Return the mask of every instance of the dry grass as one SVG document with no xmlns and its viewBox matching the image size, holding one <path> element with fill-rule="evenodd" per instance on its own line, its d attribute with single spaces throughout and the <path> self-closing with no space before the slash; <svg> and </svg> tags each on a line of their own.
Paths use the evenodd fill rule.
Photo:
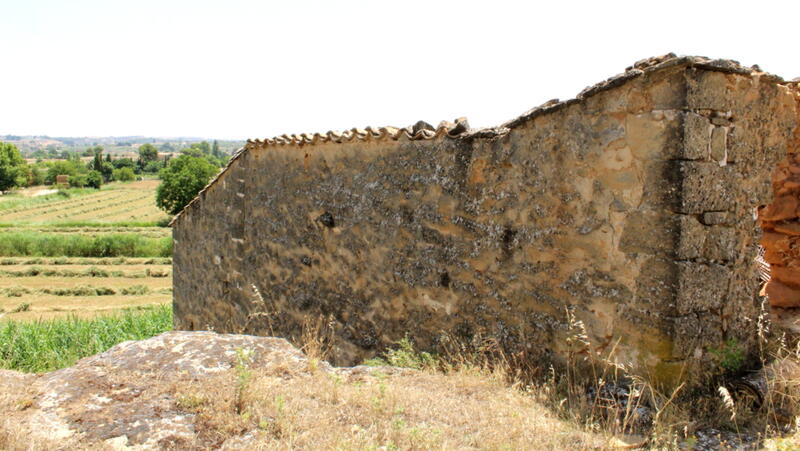
<svg viewBox="0 0 800 451">
<path fill-rule="evenodd" d="M 179 407 L 196 415 L 197 429 L 203 431 L 204 445 L 214 447 L 232 436 L 254 430 L 254 439 L 242 449 L 566 449 L 596 449 L 608 443 L 602 436 L 585 432 L 556 418 L 529 392 L 507 385 L 503 377 L 475 369 L 463 369 L 446 375 L 428 371 L 399 371 L 383 372 L 379 369 L 338 373 L 323 372 L 312 363 L 304 370 L 278 368 L 268 374 L 254 373 L 243 380 L 241 372 L 213 381 L 178 387 L 177 398 Z"/>
<path fill-rule="evenodd" d="M 82 318 L 89 318 L 99 315 L 104 315 L 125 309 L 167 304 L 171 302 L 172 294 L 154 292 L 149 294 L 141 295 L 80 296 L 28 295 L 18 298 L 6 298 L 0 297 L 0 322 L 9 321 L 33 321 L 76 316 Z M 26 311 L 13 312 L 20 306 L 28 303 L 28 307 Z"/>
<path fill-rule="evenodd" d="M 49 277 L 24 277 L 0 277 L 0 289 L 14 287 L 23 286 L 31 290 L 56 289 L 66 289 L 79 286 L 101 286 L 119 289 L 133 285 L 144 285 L 154 291 L 164 288 L 171 288 L 172 282 L 171 277 L 144 277 L 138 278 L 124 277 L 90 277 L 92 276 L 70 277 L 55 276 Z M 84 272 L 88 267 L 78 271 Z"/>
<path fill-rule="evenodd" d="M 108 265 L 102 266 L 82 265 L 38 265 L 34 267 L 43 271 L 68 272 L 83 274 L 91 268 L 109 275 L 105 277 L 20 276 L 12 277 L 6 275 L 15 271 L 27 272 L 33 267 L 8 265 L 0 267 L 0 321 L 23 321 L 58 318 L 73 315 L 84 318 L 94 317 L 98 314 L 106 314 L 127 308 L 165 304 L 172 301 L 172 285 L 171 268 L 165 265 Z M 96 290 L 105 295 L 89 295 L 85 292 Z M 28 304 L 26 310 L 17 310 L 20 304 Z"/>
</svg>

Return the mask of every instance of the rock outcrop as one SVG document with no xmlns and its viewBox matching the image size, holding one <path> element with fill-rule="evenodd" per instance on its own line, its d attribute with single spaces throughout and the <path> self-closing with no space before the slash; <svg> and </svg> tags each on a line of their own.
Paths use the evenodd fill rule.
<svg viewBox="0 0 800 451">
<path fill-rule="evenodd" d="M 111 449 L 155 449 L 179 447 L 189 449 L 199 441 L 194 415 L 179 406 L 177 387 L 235 369 L 239 353 L 246 352 L 248 356 L 247 368 L 254 371 L 268 367 L 305 368 L 308 364 L 305 356 L 285 340 L 277 338 L 217 334 L 210 332 L 169 332 L 147 340 L 124 342 L 103 353 L 82 360 L 72 367 L 40 375 L 36 375 L 0 370 L 0 432 L 24 437 L 25 442 L 36 448 L 58 447 L 63 449 L 92 448 L 103 445 Z M 334 371 L 324 362 L 319 364 L 322 371 Z M 242 444 L 242 438 L 237 436 L 232 449 Z"/>
</svg>

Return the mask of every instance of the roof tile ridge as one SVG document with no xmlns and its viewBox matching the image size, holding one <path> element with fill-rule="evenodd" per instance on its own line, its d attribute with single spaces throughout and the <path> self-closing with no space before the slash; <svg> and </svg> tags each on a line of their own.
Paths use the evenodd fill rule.
<svg viewBox="0 0 800 451">
<path fill-rule="evenodd" d="M 583 101 L 594 95 L 621 85 L 635 78 L 674 67 L 684 66 L 745 75 L 765 77 L 769 80 L 779 83 L 785 83 L 781 77 L 761 71 L 758 65 L 747 67 L 735 60 L 721 59 L 712 59 L 701 56 L 679 56 L 674 53 L 669 53 L 664 55 L 642 59 L 625 68 L 625 71 L 593 85 L 586 87 L 572 99 L 562 101 L 558 99 L 552 99 L 500 125 L 495 129 L 513 128 L 538 116 L 556 111 L 567 106 Z M 475 136 L 476 131 L 470 135 Z"/>
</svg>

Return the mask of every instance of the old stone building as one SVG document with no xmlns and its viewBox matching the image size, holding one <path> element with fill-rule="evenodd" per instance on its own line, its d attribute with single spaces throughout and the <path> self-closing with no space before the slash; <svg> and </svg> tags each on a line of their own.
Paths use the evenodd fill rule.
<svg viewBox="0 0 800 451">
<path fill-rule="evenodd" d="M 356 363 L 409 333 L 423 349 L 439 350 L 447 343 L 492 338 L 509 352 L 545 366 L 568 353 L 568 337 L 586 329 L 592 351 L 601 352 L 617 347 L 613 357 L 670 385 L 696 369 L 714 371 L 709 352 L 733 344 L 744 353 L 753 350 L 760 304 L 756 258 L 761 233 L 754 212 L 772 201 L 771 174 L 779 162 L 798 151 L 798 100 L 794 84 L 730 61 L 669 55 L 639 62 L 620 75 L 582 91 L 574 100 L 549 102 L 493 129 L 470 130 L 464 120 L 432 127 L 422 122 L 403 130 L 390 127 L 249 141 L 223 170 L 174 221 L 174 325 L 180 329 L 273 334 L 298 340 L 305 326 L 321 319 L 335 346 L 332 359 L 338 363 Z M 797 202 L 790 208 L 768 208 L 770 222 L 796 217 Z M 771 226 L 778 233 L 797 235 L 792 230 Z M 800 281 L 793 273 L 780 281 Z"/>
</svg>

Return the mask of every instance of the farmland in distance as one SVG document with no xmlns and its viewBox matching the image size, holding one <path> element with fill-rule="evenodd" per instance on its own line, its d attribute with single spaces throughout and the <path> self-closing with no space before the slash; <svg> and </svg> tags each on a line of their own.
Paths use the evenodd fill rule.
<svg viewBox="0 0 800 451">
<path fill-rule="evenodd" d="M 142 180 L 128 183 L 110 183 L 99 190 L 82 188 L 57 190 L 46 187 L 31 187 L 9 195 L 0 196 L 0 321 L 48 319 L 70 316 L 88 317 L 130 309 L 147 309 L 172 301 L 171 232 L 166 225 L 170 217 L 155 207 L 155 191 L 159 180 Z"/>
</svg>

